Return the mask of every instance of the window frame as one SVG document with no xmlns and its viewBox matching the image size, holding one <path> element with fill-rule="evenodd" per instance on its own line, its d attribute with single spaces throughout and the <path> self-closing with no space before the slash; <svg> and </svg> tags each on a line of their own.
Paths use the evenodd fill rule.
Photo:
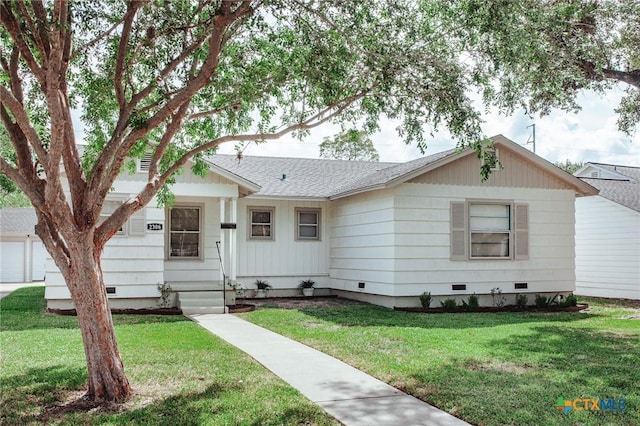
<svg viewBox="0 0 640 426">
<path fill-rule="evenodd" d="M 513 260 L 515 248 L 514 215 L 514 204 L 512 201 L 498 200 L 469 200 L 466 204 L 466 211 L 468 255 L 468 260 Z M 472 206 L 481 206 L 479 205 L 498 206 L 508 207 L 508 221 L 509 229 L 489 230 L 473 229 L 471 225 L 471 214 Z M 473 234 L 480 234 L 478 233 L 503 235 L 507 233 L 508 239 L 508 256 L 474 256 L 473 251 Z"/>
<path fill-rule="evenodd" d="M 191 261 L 195 260 L 204 261 L 204 204 L 190 203 L 175 203 L 172 207 L 166 209 L 166 228 L 167 230 L 165 234 L 166 244 L 165 243 L 166 251 L 165 256 L 166 260 L 175 261 Z M 198 256 L 173 256 L 171 246 L 172 227 L 171 218 L 171 211 L 174 209 L 197 209 L 199 213 L 198 222 Z M 174 231 L 178 232 L 195 233 L 195 231 Z"/>
<path fill-rule="evenodd" d="M 253 241 L 275 241 L 275 218 L 276 210 L 274 206 L 247 206 L 247 239 Z M 254 212 L 270 212 L 270 221 L 267 226 L 270 226 L 270 236 L 262 236 L 256 235 L 254 236 L 252 232 L 254 223 L 252 219 Z M 266 223 L 257 223 L 256 221 L 256 225 L 266 225 Z"/>
<path fill-rule="evenodd" d="M 126 201 L 126 197 L 111 197 L 107 196 L 104 201 L 101 210 L 99 214 L 98 225 L 99 225 L 108 217 L 115 212 L 116 209 Z M 122 226 L 120 230 L 119 230 L 113 235 L 119 237 L 129 236 L 129 217 Z M 114 209 L 103 214 L 105 203 L 118 203 L 119 205 Z"/>
<path fill-rule="evenodd" d="M 487 163 L 486 156 L 492 157 L 493 159 L 492 163 L 494 163 L 490 165 L 490 171 L 498 171 L 501 169 L 501 165 L 499 155 L 499 148 L 494 145 L 490 146 L 482 146 L 482 154 L 481 163 L 483 166 Z"/>
<path fill-rule="evenodd" d="M 297 207 L 294 209 L 295 215 L 295 233 L 296 241 L 321 241 L 321 208 L 311 208 Z M 315 226 L 312 224 L 300 224 L 300 215 L 303 213 L 311 213 L 316 215 L 316 237 L 304 237 L 300 235 L 300 226 Z"/>
</svg>

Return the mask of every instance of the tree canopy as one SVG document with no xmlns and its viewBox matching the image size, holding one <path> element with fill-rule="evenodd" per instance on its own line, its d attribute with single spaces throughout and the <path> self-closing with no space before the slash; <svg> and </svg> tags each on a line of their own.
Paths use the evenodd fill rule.
<svg viewBox="0 0 640 426">
<path fill-rule="evenodd" d="M 628 134 L 634 132 L 640 122 L 640 0 L 460 0 L 455 2 L 450 15 L 451 25 L 458 21 L 457 36 L 465 45 L 463 50 L 474 65 L 472 73 L 480 79 L 489 78 L 494 84 L 485 87 L 482 92 L 484 103 L 498 106 L 506 115 L 512 113 L 515 108 L 522 107 L 529 113 L 548 114 L 554 107 L 572 112 L 581 109 L 576 95 L 585 88 L 601 94 L 620 83 L 625 95 L 617 109 L 619 129 Z"/>
<path fill-rule="evenodd" d="M 324 158 L 350 160 L 373 161 L 379 161 L 379 155 L 373 144 L 371 138 L 364 132 L 353 129 L 349 129 L 336 135 L 332 138 L 326 136 L 320 146 L 320 157 Z"/>
</svg>

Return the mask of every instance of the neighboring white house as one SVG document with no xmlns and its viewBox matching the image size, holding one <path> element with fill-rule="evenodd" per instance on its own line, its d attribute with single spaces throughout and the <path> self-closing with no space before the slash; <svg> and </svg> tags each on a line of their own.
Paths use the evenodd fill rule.
<svg viewBox="0 0 640 426">
<path fill-rule="evenodd" d="M 177 199 L 170 209 L 156 206 L 155 200 L 139 213 L 108 243 L 103 258 L 103 270 L 112 307 L 153 307 L 158 303 L 158 285 L 166 282 L 179 294 L 177 303 L 192 296 L 204 302 L 207 291 L 221 290 L 218 245 L 229 283 L 241 282 L 250 289 L 256 279 L 267 279 L 274 287 L 270 295 L 296 295 L 299 280 L 312 278 L 321 294 L 334 294 L 387 306 L 419 306 L 418 295 L 429 290 L 436 300 L 448 297 L 465 298 L 476 292 L 484 304 L 491 304 L 490 289 L 499 288 L 511 303 L 517 293 L 537 294 L 565 294 L 575 289 L 574 248 L 574 208 L 576 196 L 595 195 L 595 189 L 504 137 L 493 138 L 502 169 L 495 170 L 487 181 L 480 180 L 480 161 L 473 150 L 451 150 L 402 164 L 350 161 L 216 155 L 210 159 L 210 174 L 203 180 L 186 169 L 172 189 Z M 59 273 L 49 264 L 46 295 L 50 308 L 71 308 L 70 296 Z M 144 183 L 142 172 L 132 175 L 123 174 L 115 183 L 106 211 L 139 190 Z"/>
<path fill-rule="evenodd" d="M 578 199 L 576 203 L 576 293 L 580 295 L 615 298 L 623 298 L 640 300 L 640 167 L 634 167 L 597 163 L 588 163 L 574 175 L 600 191 L 599 196 Z"/>
<path fill-rule="evenodd" d="M 44 280 L 46 259 L 47 255 L 43 245 L 39 238 L 35 233 L 36 216 L 33 208 L 17 208 L 9 207 L 0 210 L 0 282 L 27 282 Z"/>
</svg>

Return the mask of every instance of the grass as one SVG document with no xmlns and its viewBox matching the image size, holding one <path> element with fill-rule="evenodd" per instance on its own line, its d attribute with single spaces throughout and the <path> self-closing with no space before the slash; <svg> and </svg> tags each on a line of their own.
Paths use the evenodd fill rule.
<svg viewBox="0 0 640 426">
<path fill-rule="evenodd" d="M 591 307 L 588 311 L 579 313 L 478 313 L 426 315 L 394 311 L 379 307 L 359 304 L 319 308 L 283 309 L 268 308 L 241 315 L 243 318 L 321 350 L 471 423 L 482 425 L 640 425 L 640 310 L 637 305 L 589 300 Z M 572 411 L 566 415 L 554 408 L 559 397 L 569 400 L 577 398 L 625 398 L 627 407 L 625 412 L 601 411 Z"/>
<path fill-rule="evenodd" d="M 243 353 L 181 316 L 114 315 L 116 334 L 129 379 L 136 393 L 125 406 L 101 408 L 86 412 L 69 403 L 81 397 L 86 386 L 86 366 L 76 317 L 55 316 L 45 313 L 42 286 L 19 289 L 0 301 L 0 342 L 2 367 L 0 373 L 0 425 L 48 424 L 73 425 L 81 424 L 144 425 L 336 425 L 335 420 Z"/>
</svg>

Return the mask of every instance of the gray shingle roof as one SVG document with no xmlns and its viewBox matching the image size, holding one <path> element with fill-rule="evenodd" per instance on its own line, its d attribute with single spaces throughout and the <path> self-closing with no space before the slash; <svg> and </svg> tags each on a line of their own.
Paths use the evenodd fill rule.
<svg viewBox="0 0 640 426">
<path fill-rule="evenodd" d="M 232 155 L 217 155 L 207 158 L 209 162 L 233 174 L 255 183 L 262 187 L 254 195 L 272 197 L 328 198 L 384 185 L 447 156 L 456 154 L 456 150 L 452 149 L 405 163 L 396 163 L 340 160 L 293 158 L 245 156 L 240 159 Z"/>
<path fill-rule="evenodd" d="M 591 178 L 585 178 L 581 177 L 580 179 L 598 189 L 603 197 L 636 211 L 640 212 L 640 167 L 633 167 L 600 163 L 588 163 L 597 167 L 626 176 L 629 180 L 615 179 Z"/>
<path fill-rule="evenodd" d="M 20 208 L 8 207 L 0 210 L 0 232 L 2 235 L 13 234 L 35 234 L 35 226 L 37 222 L 37 217 L 33 208 Z"/>
<path fill-rule="evenodd" d="M 207 159 L 212 163 L 236 175 L 258 184 L 261 188 L 255 195 L 275 197 L 326 198 L 334 194 L 341 187 L 365 177 L 370 176 L 395 165 L 394 163 L 316 159 L 245 156 L 240 159 L 233 155 L 222 155 L 218 154 Z"/>
<path fill-rule="evenodd" d="M 350 192 L 386 184 L 398 178 L 420 169 L 440 159 L 456 153 L 456 149 L 452 149 L 404 163 L 394 164 L 383 169 L 376 173 L 369 174 L 349 183 L 346 183 L 337 189 L 332 195 L 338 195 Z"/>
</svg>

